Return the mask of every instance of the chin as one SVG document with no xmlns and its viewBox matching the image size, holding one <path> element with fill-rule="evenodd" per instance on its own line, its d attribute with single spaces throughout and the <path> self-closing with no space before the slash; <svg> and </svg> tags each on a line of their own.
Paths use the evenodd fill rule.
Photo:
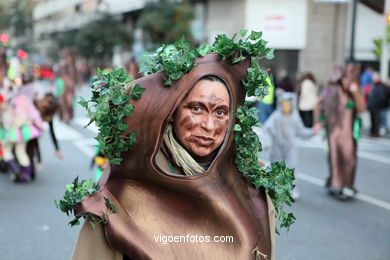
<svg viewBox="0 0 390 260">
<path fill-rule="evenodd" d="M 203 157 L 207 156 L 212 153 L 213 149 L 204 149 L 200 148 L 202 149 L 195 149 L 191 152 L 194 154 L 199 157 Z"/>
</svg>

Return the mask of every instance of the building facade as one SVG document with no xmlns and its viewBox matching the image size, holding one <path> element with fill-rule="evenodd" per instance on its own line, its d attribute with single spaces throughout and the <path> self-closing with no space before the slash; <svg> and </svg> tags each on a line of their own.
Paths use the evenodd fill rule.
<svg viewBox="0 0 390 260">
<path fill-rule="evenodd" d="M 326 84 L 331 67 L 335 63 L 343 63 L 348 57 L 350 51 L 352 4 L 352 0 L 205 0 L 191 1 L 195 14 L 192 30 L 196 40 L 212 42 L 217 34 L 224 33 L 230 35 L 243 29 L 262 31 L 269 47 L 275 48 L 276 59 L 269 63 L 276 75 L 281 70 L 288 70 L 293 81 L 296 72 L 312 72 L 322 85 Z M 97 17 L 97 11 L 102 11 L 117 15 L 124 15 L 127 19 L 129 26 L 134 26 L 137 13 L 143 9 L 147 2 L 155 0 L 48 0 L 38 4 L 34 11 L 34 32 L 37 39 L 49 39 L 54 33 L 78 28 L 83 24 Z M 373 39 L 382 36 L 385 25 L 382 21 L 382 14 L 368 7 L 370 0 L 360 0 L 357 7 L 355 42 L 355 58 L 359 61 L 368 61 L 375 62 L 377 58 L 373 53 L 374 46 Z"/>
</svg>

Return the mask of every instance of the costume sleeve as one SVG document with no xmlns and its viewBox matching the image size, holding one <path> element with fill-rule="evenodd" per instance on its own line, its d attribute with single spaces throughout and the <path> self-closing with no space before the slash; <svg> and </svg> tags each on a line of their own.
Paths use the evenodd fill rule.
<svg viewBox="0 0 390 260">
<path fill-rule="evenodd" d="M 296 132 L 297 136 L 301 137 L 302 138 L 308 138 L 313 136 L 313 130 L 314 129 L 305 127 L 303 123 L 301 118 L 300 118 L 298 114 L 297 114 L 294 121 L 295 123 Z"/>
<path fill-rule="evenodd" d="M 57 152 L 58 151 L 60 150 L 59 147 L 57 139 L 55 134 L 53 125 L 53 121 L 52 120 L 48 122 L 50 131 L 51 138 Z"/>
<path fill-rule="evenodd" d="M 29 98 L 23 94 L 22 96 L 23 102 L 24 103 L 30 117 L 33 122 L 38 128 L 43 129 L 43 122 L 41 118 L 41 116 L 39 112 L 35 106 Z"/>
<path fill-rule="evenodd" d="M 109 246 L 106 241 L 102 224 L 97 224 L 94 230 L 89 221 L 87 217 L 78 237 L 76 244 L 73 250 L 71 260 L 123 260 L 123 254 Z"/>
<path fill-rule="evenodd" d="M 275 137 L 275 120 L 277 113 L 273 112 L 265 122 L 263 126 L 264 129 L 267 134 L 271 137 Z"/>
<path fill-rule="evenodd" d="M 276 254 L 275 237 L 276 233 L 275 232 L 275 209 L 271 199 L 268 194 L 266 194 L 267 198 L 268 212 L 269 221 L 271 238 L 271 258 L 268 260 L 274 260 L 276 259 L 275 254 Z"/>
</svg>

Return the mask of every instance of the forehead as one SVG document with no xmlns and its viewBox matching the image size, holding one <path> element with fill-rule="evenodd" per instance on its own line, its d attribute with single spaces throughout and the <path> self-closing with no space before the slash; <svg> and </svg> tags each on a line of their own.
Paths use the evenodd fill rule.
<svg viewBox="0 0 390 260">
<path fill-rule="evenodd" d="M 185 101 L 190 101 L 195 99 L 200 100 L 208 100 L 216 102 L 223 102 L 229 104 L 229 99 L 230 101 L 229 94 L 227 88 L 223 83 L 217 81 L 203 80 L 199 80 L 194 86 L 185 99 Z"/>
</svg>

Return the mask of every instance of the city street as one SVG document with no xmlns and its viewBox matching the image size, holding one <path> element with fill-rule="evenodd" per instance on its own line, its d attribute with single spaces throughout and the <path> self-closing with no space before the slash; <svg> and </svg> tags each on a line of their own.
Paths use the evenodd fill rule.
<svg viewBox="0 0 390 260">
<path fill-rule="evenodd" d="M 349 201 L 338 201 L 329 196 L 323 186 L 328 173 L 325 145 L 320 135 L 312 139 L 299 142 L 299 166 L 296 170 L 297 184 L 301 197 L 290 210 L 295 214 L 297 220 L 288 233 L 284 231 L 277 238 L 277 260 L 320 260 L 324 259 L 341 260 L 383 260 L 390 259 L 390 194 L 388 186 L 390 182 L 390 139 L 383 138 L 377 139 L 363 138 L 359 144 L 359 160 L 356 184 L 359 193 L 356 199 Z M 54 200 L 62 197 L 66 184 L 71 183 L 76 176 L 85 179 L 94 177 L 94 170 L 89 169 L 94 150 L 96 128 L 92 127 L 82 129 L 88 121 L 80 107 L 77 104 L 76 117 L 69 125 L 56 121 L 54 126 L 65 158 L 61 161 L 54 156 L 54 149 L 47 131 L 41 139 L 40 144 L 43 160 L 43 168 L 38 174 L 35 182 L 28 184 L 15 184 L 10 181 L 8 175 L 0 174 L 0 260 L 27 259 L 38 260 L 69 259 L 79 228 L 66 225 L 71 219 L 55 208 Z M 269 145 L 269 140 L 262 140 L 265 146 Z M 267 158 L 266 150 L 262 157 Z"/>
</svg>

